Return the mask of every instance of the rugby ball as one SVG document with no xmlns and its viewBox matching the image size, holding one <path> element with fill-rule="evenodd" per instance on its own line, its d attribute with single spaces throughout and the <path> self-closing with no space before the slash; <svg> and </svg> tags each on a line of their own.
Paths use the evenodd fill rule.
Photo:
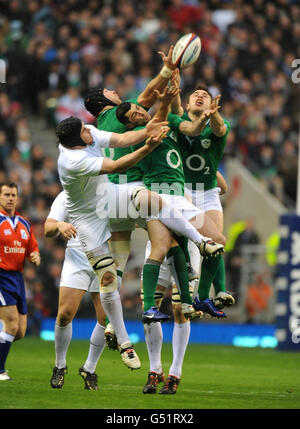
<svg viewBox="0 0 300 429">
<path fill-rule="evenodd" d="M 186 68 L 190 66 L 196 62 L 200 54 L 201 50 L 201 41 L 198 35 L 194 33 L 188 33 L 180 38 L 176 43 L 174 48 L 172 57 L 172 61 L 178 68 L 182 69 Z"/>
</svg>

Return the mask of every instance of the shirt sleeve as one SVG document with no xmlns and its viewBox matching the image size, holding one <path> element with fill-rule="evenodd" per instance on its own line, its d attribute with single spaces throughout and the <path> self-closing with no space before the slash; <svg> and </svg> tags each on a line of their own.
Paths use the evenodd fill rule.
<svg viewBox="0 0 300 429">
<path fill-rule="evenodd" d="M 186 120 L 185 118 L 177 116 L 177 115 L 170 113 L 168 115 L 168 120 L 170 129 L 176 132 L 180 132 L 180 124 Z"/>
<path fill-rule="evenodd" d="M 50 210 L 50 211 L 47 217 L 53 219 L 57 221 L 66 221 L 66 220 L 68 216 L 65 206 L 65 193 L 61 192 L 55 199 L 52 204 Z"/>
<path fill-rule="evenodd" d="M 97 129 L 95 126 L 91 125 L 84 125 L 88 128 L 90 128 L 94 143 L 100 148 L 105 148 L 109 147 L 112 133 L 107 131 Z"/>
<path fill-rule="evenodd" d="M 26 253 L 26 257 L 29 257 L 32 252 L 39 252 L 38 242 L 37 241 L 33 231 L 32 227 L 31 225 L 30 232 L 30 237 L 27 246 Z"/>
<path fill-rule="evenodd" d="M 101 156 L 85 156 L 81 158 L 76 160 L 73 160 L 70 165 L 69 168 L 70 173 L 75 177 L 80 177 L 87 176 L 85 177 L 91 176 L 95 176 L 99 175 L 102 167 L 103 159 L 105 159 Z"/>
</svg>

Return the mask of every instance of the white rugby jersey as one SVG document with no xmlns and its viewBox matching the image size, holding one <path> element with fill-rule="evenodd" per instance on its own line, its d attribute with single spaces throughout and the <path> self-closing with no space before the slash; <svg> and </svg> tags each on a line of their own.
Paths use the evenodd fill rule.
<svg viewBox="0 0 300 429">
<path fill-rule="evenodd" d="M 57 195 L 51 206 L 50 211 L 47 217 L 53 219 L 57 221 L 71 223 L 66 208 L 65 196 L 65 192 L 63 191 Z M 73 248 L 75 247 L 81 250 L 83 250 L 79 240 L 77 236 L 76 237 L 76 238 L 71 237 L 71 239 L 67 241 L 67 247 L 71 247 Z"/>
<path fill-rule="evenodd" d="M 65 191 L 66 199 L 66 209 L 71 219 L 82 217 L 86 214 L 90 214 L 96 210 L 97 204 L 100 198 L 106 200 L 101 203 L 107 203 L 107 193 L 101 193 L 101 183 L 106 187 L 109 183 L 107 175 L 100 175 L 103 159 L 101 148 L 109 147 L 112 132 L 102 131 L 91 125 L 85 125 L 91 129 L 93 140 L 93 144 L 79 150 L 70 149 L 63 147 L 60 143 L 59 148 L 60 154 L 58 160 L 58 172 L 61 183 Z"/>
</svg>

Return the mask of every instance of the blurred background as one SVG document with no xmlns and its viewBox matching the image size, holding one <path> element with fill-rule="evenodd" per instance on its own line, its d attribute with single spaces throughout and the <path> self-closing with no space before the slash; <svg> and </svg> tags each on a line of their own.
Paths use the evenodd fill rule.
<svg viewBox="0 0 300 429">
<path fill-rule="evenodd" d="M 185 103 L 187 94 L 200 84 L 206 84 L 213 95 L 222 94 L 221 113 L 231 123 L 232 129 L 228 137 L 221 169 L 229 185 L 229 192 L 222 197 L 225 218 L 227 289 L 233 292 L 237 302 L 225 321 L 208 321 L 219 327 L 230 323 L 273 326 L 276 318 L 276 267 L 279 242 L 279 218 L 282 214 L 295 212 L 296 203 L 300 88 L 291 80 L 293 59 L 300 58 L 300 6 L 297 0 L 252 1 L 236 0 L 146 0 L 142 1 L 102 0 L 0 0 L 0 58 L 6 63 L 6 82 L 0 85 L 0 182 L 7 179 L 18 183 L 21 194 L 20 205 L 22 214 L 31 220 L 41 250 L 42 264 L 38 270 L 27 263 L 24 272 L 29 310 L 28 335 L 39 335 L 45 320 L 55 318 L 58 304 L 58 288 L 66 243 L 62 239 L 44 240 L 43 225 L 52 202 L 61 189 L 56 169 L 57 149 L 54 129 L 57 123 L 72 114 L 89 123 L 95 119 L 84 109 L 83 99 L 87 89 L 97 85 L 116 90 L 123 100 L 137 96 L 162 67 L 159 50 L 166 52 L 184 33 L 195 32 L 201 37 L 202 51 L 196 65 L 182 71 L 181 94 Z M 122 293 L 125 320 L 140 320 L 141 309 L 139 295 L 141 269 L 144 261 L 144 248 L 147 237 L 143 230 L 135 230 L 131 255 L 124 278 Z M 94 313 L 87 293 L 78 312 L 78 318 L 94 318 Z M 163 304 L 170 310 L 170 302 L 167 298 Z"/>
</svg>

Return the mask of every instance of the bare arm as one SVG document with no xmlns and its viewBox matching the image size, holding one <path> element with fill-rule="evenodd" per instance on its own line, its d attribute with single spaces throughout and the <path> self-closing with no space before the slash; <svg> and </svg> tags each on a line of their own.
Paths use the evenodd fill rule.
<svg viewBox="0 0 300 429">
<path fill-rule="evenodd" d="M 211 119 L 213 115 L 215 115 L 220 107 L 220 106 L 217 105 L 215 106 L 210 107 L 210 109 L 204 111 L 200 117 L 192 121 L 184 121 L 181 123 L 179 127 L 181 132 L 186 135 L 193 137 L 198 136 L 201 134 L 205 127 L 206 122 L 209 118 Z"/>
<path fill-rule="evenodd" d="M 170 104 L 172 100 L 176 97 L 180 90 L 179 88 L 175 86 L 171 86 L 170 88 L 166 87 L 161 95 L 158 90 L 155 90 L 155 91 L 157 95 L 157 99 L 160 100 L 160 105 L 158 110 L 154 117 L 155 118 L 159 121 L 165 121 L 167 118 L 170 108 Z"/>
<path fill-rule="evenodd" d="M 129 131 L 123 134 L 112 133 L 110 143 L 110 147 L 127 147 L 135 145 L 145 140 L 150 136 L 154 136 L 155 137 L 159 135 L 163 127 L 167 125 L 167 122 L 161 122 L 156 119 L 158 118 L 154 118 L 150 121 L 149 121 L 145 128 L 137 131 Z"/>
<path fill-rule="evenodd" d="M 228 186 L 226 181 L 222 174 L 218 171 L 217 172 L 216 176 L 217 178 L 217 184 L 218 186 L 221 190 L 221 195 L 225 194 L 228 190 Z"/>
<path fill-rule="evenodd" d="M 176 68 L 172 61 L 172 56 L 174 47 L 172 45 L 169 50 L 167 55 L 160 51 L 158 53 L 161 55 L 164 66 L 160 73 L 152 80 L 150 82 L 146 87 L 144 91 L 138 96 L 138 101 L 141 105 L 149 108 L 155 104 L 156 100 L 156 95 L 154 91 L 156 88 L 160 92 L 164 90 L 167 85 L 172 73 Z"/>
<path fill-rule="evenodd" d="M 222 137 L 226 134 L 227 128 L 222 117 L 219 113 L 217 109 L 216 111 L 210 115 L 210 126 L 213 133 L 215 135 L 218 137 Z M 221 97 L 221 95 L 217 95 L 219 96 L 216 96 L 212 103 L 210 108 L 213 109 L 216 107 L 219 107 L 219 101 Z"/>
<path fill-rule="evenodd" d="M 106 174 L 119 173 L 123 172 L 127 170 L 133 166 L 141 160 L 156 148 L 160 143 L 167 133 L 169 129 L 168 127 L 163 127 L 158 137 L 154 137 L 152 136 L 147 139 L 145 145 L 135 151 L 124 156 L 115 161 L 108 158 L 104 158 L 101 169 L 100 174 Z"/>
<path fill-rule="evenodd" d="M 44 225 L 44 235 L 49 238 L 54 237 L 55 237 L 60 234 L 67 240 L 73 237 L 76 237 L 76 229 L 72 224 L 65 222 L 56 220 L 48 217 Z"/>
<path fill-rule="evenodd" d="M 180 94 L 179 92 L 173 99 L 171 102 L 171 113 L 175 114 L 180 117 L 184 114 L 184 110 L 182 106 Z M 174 85 L 179 88 L 180 88 L 180 83 L 181 79 L 180 78 L 180 74 L 179 69 L 178 69 L 174 71 L 171 79 L 171 83 L 172 87 Z"/>
</svg>

